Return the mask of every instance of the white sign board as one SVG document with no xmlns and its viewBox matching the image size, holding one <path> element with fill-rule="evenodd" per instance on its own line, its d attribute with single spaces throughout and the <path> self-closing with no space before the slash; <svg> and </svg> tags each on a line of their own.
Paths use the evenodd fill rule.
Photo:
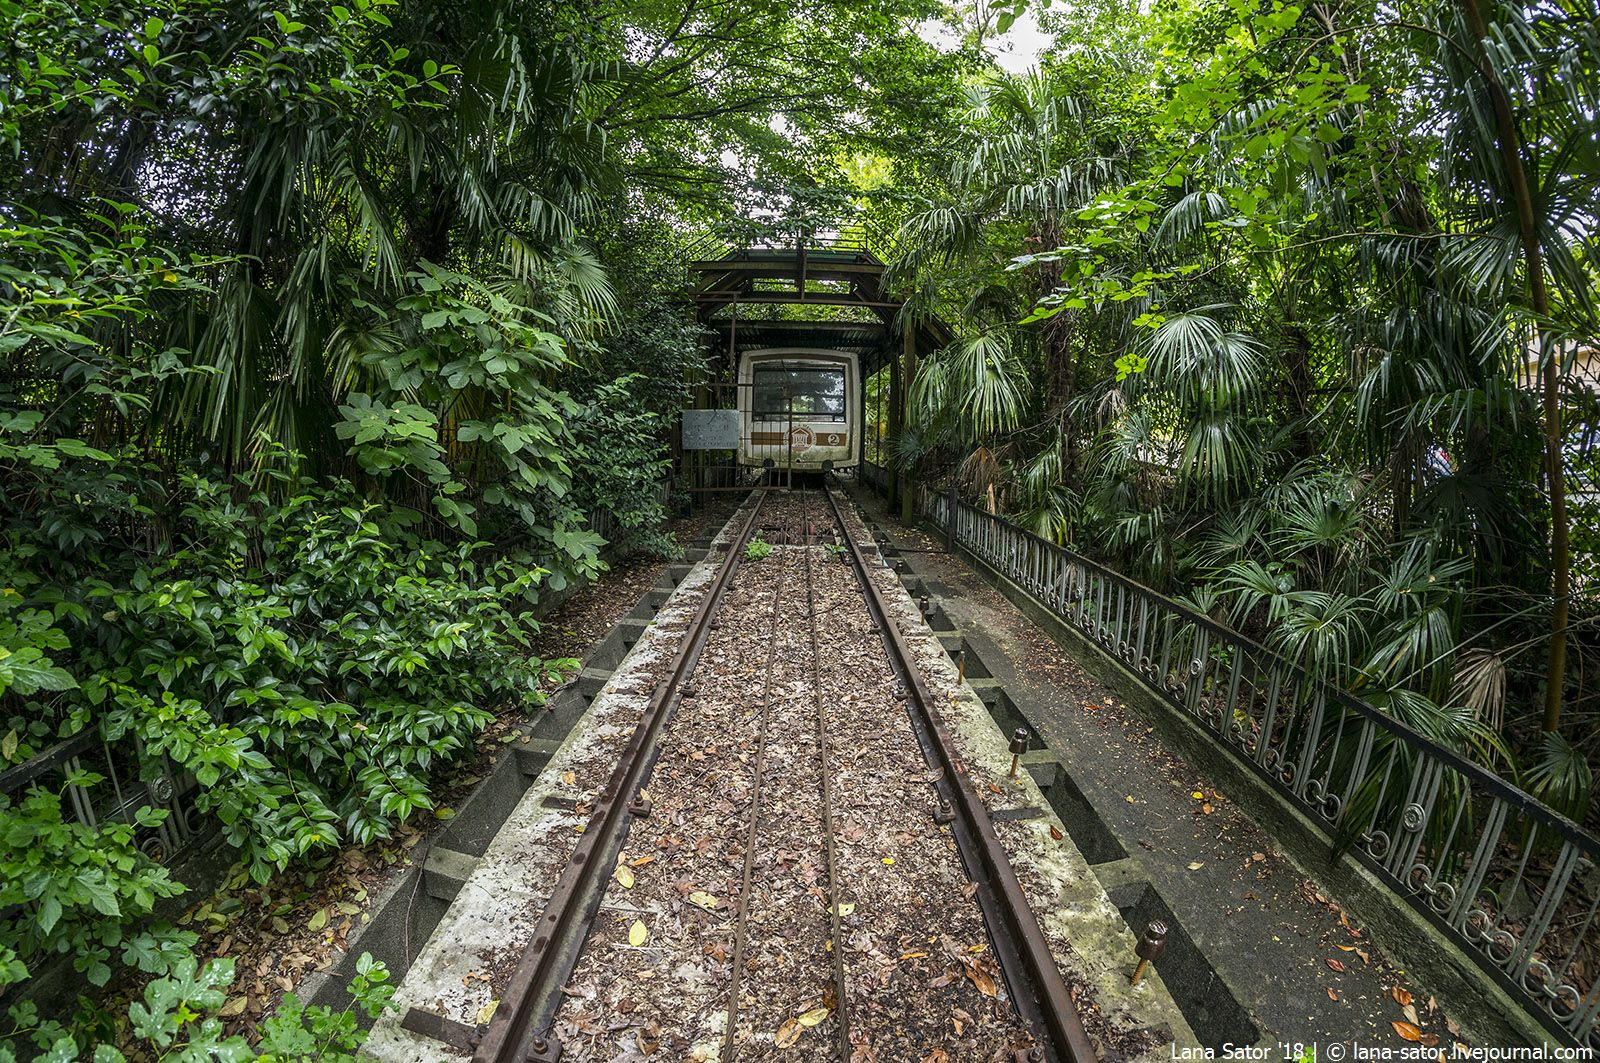
<svg viewBox="0 0 1600 1063">
<path fill-rule="evenodd" d="M 684 450 L 732 450 L 738 448 L 740 432 L 740 412 L 736 409 L 718 409 L 714 410 L 682 410 L 682 446 Z"/>
</svg>

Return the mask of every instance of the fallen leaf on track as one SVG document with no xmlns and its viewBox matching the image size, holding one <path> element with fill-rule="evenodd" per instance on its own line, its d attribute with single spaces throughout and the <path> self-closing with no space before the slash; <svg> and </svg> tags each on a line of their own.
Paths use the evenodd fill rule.
<svg viewBox="0 0 1600 1063">
<path fill-rule="evenodd" d="M 774 1040 L 775 1045 L 780 1048 L 788 1048 L 797 1043 L 803 1031 L 797 1020 L 791 1018 L 783 1022 L 775 1033 Z"/>
<path fill-rule="evenodd" d="M 633 872 L 626 864 L 616 866 L 614 872 L 614 876 L 617 882 L 625 888 L 631 889 L 635 884 L 635 878 Z"/>
<path fill-rule="evenodd" d="M 1057 841 L 1062 840 L 1064 836 L 1062 831 L 1052 824 L 1049 831 L 1052 838 Z"/>
<path fill-rule="evenodd" d="M 499 1002 L 499 999 L 492 999 L 486 1004 L 476 1013 L 475 1020 L 478 1025 L 483 1025 L 489 1022 L 496 1010 Z"/>
<path fill-rule="evenodd" d="M 1391 995 L 1394 1000 L 1403 1007 L 1412 1004 L 1414 999 L 1413 994 L 1398 984 L 1391 988 Z"/>
<path fill-rule="evenodd" d="M 1336 959 L 1329 958 L 1324 961 L 1330 969 L 1336 972 L 1343 973 L 1346 969 L 1343 963 Z"/>
<path fill-rule="evenodd" d="M 1330 1000 L 1334 1001 L 1338 1001 L 1340 998 L 1337 992 L 1332 987 L 1325 987 L 1325 991 Z"/>
<path fill-rule="evenodd" d="M 1413 1024 L 1401 1021 L 1393 1021 L 1391 1025 L 1399 1036 L 1403 1039 L 1410 1042 L 1420 1042 L 1422 1038 L 1422 1031 Z"/>
<path fill-rule="evenodd" d="M 827 1008 L 815 1008 L 798 1016 L 798 1022 L 805 1027 L 812 1027 L 817 1025 L 827 1018 L 829 1012 Z"/>
<path fill-rule="evenodd" d="M 692 891 L 686 899 L 691 903 L 708 911 L 714 911 L 719 904 L 717 898 L 703 891 Z"/>
<path fill-rule="evenodd" d="M 629 929 L 628 938 L 630 945 L 637 947 L 642 946 L 647 939 L 648 935 L 648 930 L 641 920 L 636 920 Z"/>
<path fill-rule="evenodd" d="M 986 972 L 973 966 L 967 966 L 966 975 L 982 995 L 992 998 L 997 997 L 997 987 L 993 978 Z"/>
</svg>

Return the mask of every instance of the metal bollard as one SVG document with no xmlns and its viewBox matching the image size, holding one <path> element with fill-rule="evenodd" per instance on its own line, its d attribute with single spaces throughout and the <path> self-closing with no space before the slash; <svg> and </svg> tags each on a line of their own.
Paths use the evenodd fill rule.
<svg viewBox="0 0 1600 1063">
<path fill-rule="evenodd" d="M 1157 960 L 1163 953 L 1168 930 L 1166 924 L 1160 920 L 1153 920 L 1148 923 L 1135 948 L 1136 955 L 1140 958 L 1131 979 L 1131 985 L 1138 986 L 1146 968 Z"/>
</svg>

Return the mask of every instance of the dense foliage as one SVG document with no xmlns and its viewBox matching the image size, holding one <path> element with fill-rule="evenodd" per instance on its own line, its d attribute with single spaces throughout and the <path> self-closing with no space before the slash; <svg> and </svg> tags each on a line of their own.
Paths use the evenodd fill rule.
<svg viewBox="0 0 1600 1063">
<path fill-rule="evenodd" d="M 66 739 L 105 740 L 110 761 L 55 764 L 0 794 L 0 986 L 20 998 L 43 965 L 68 962 L 92 985 L 151 978 L 144 1001 L 68 1030 L 19 1010 L 12 1033 L 61 1059 L 97 1040 L 178 1058 L 245 1058 L 249 1048 L 200 1018 L 228 973 L 190 956 L 194 936 L 164 923 L 184 890 L 160 860 L 178 828 L 163 797 L 88 824 L 79 803 L 116 804 L 117 777 L 174 790 L 258 881 L 382 838 L 431 803 L 434 769 L 460 756 L 495 713 L 532 707 L 562 663 L 536 660 L 530 609 L 599 569 L 602 546 L 671 551 L 660 531 L 672 418 L 708 371 L 681 297 L 701 237 L 780 241 L 868 231 L 911 315 L 941 315 L 958 340 L 907 372 L 908 422 L 887 415 L 888 373 L 870 382 L 874 454 L 1178 594 L 1583 816 L 1595 728 L 1600 500 L 1596 261 L 1600 22 L 1584 0 L 1327 2 L 804 0 L 264 4 L 260 0 L 0 1 L 0 757 L 0 771 L 32 764 Z M 308 1037 L 346 1044 L 345 1016 L 301 1014 L 289 1003 L 261 1045 Z M 1008 53 L 1021 26 L 1043 27 L 1030 70 Z"/>
<path fill-rule="evenodd" d="M 1201 1 L 1053 16 L 1056 40 L 1034 72 L 978 79 L 944 142 L 949 167 L 934 189 L 898 210 L 901 281 L 956 325 L 960 340 L 919 369 L 898 462 L 1006 511 L 1040 534 L 1075 545 L 1258 635 L 1283 654 L 1399 713 L 1409 722 L 1497 765 L 1582 819 L 1594 729 L 1600 588 L 1593 583 L 1600 276 L 1596 256 L 1600 26 L 1591 3 L 1519 5 L 1442 0 L 1399 11 L 1383 4 Z"/>
</svg>

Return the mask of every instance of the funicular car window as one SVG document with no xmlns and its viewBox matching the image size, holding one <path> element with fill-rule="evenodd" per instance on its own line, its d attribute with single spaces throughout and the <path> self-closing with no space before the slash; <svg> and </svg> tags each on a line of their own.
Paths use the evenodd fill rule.
<svg viewBox="0 0 1600 1063">
<path fill-rule="evenodd" d="M 845 373 L 843 368 L 792 368 L 785 366 L 760 366 L 753 373 L 753 415 L 758 419 L 786 419 L 791 415 L 810 421 L 845 421 Z M 792 400 L 785 402 L 785 388 Z"/>
</svg>

